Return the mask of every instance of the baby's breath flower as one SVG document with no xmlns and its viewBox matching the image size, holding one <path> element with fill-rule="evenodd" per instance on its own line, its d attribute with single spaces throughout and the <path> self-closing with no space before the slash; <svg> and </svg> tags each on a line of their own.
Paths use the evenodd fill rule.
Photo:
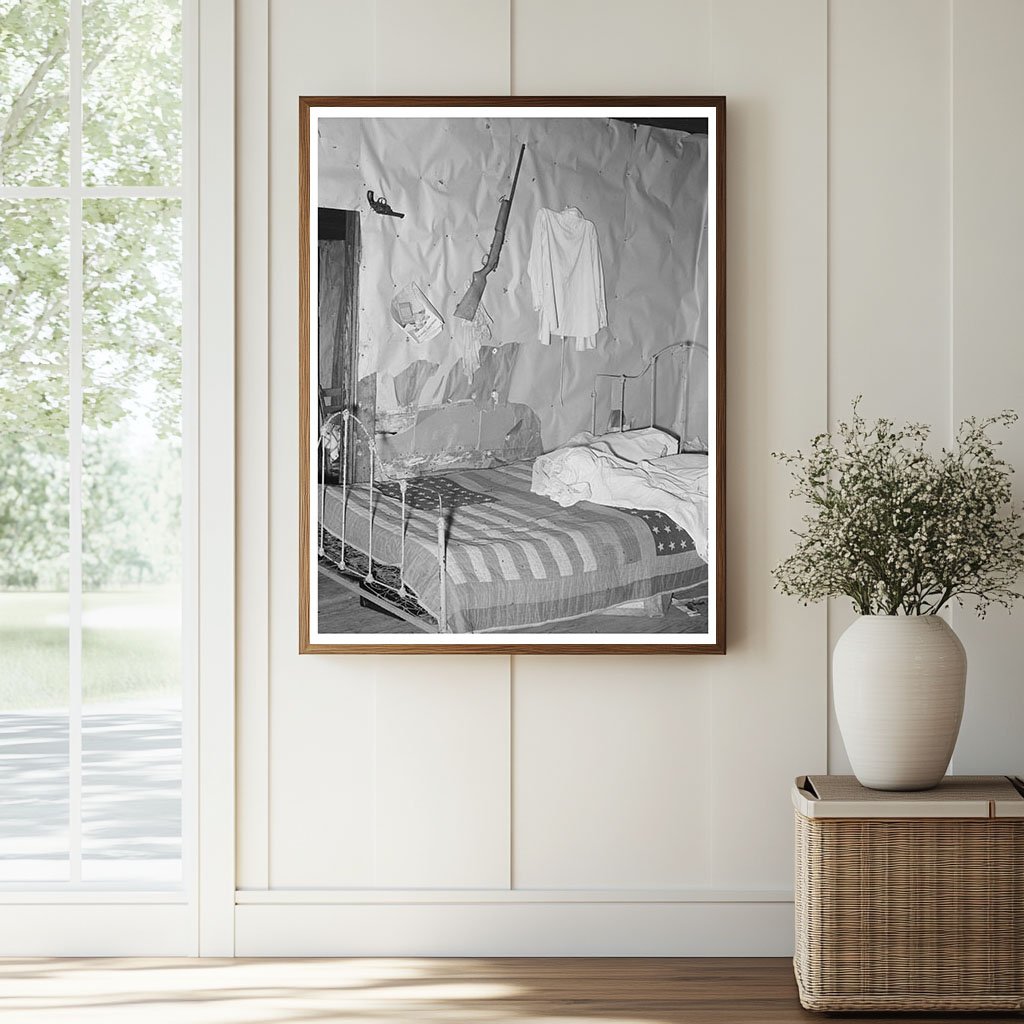
<svg viewBox="0 0 1024 1024">
<path fill-rule="evenodd" d="M 987 436 L 991 426 L 1009 427 L 1019 418 L 1011 410 L 983 419 L 964 419 L 952 448 L 933 455 L 925 450 L 931 428 L 919 423 L 899 427 L 881 418 L 870 428 L 858 412 L 857 399 L 849 423 L 839 423 L 836 432 L 815 436 L 810 453 L 772 453 L 790 467 L 796 485 L 792 493 L 810 503 L 795 552 L 774 569 L 776 588 L 807 603 L 835 596 L 849 596 L 861 614 L 934 614 L 952 599 L 962 604 L 967 598 L 982 618 L 993 603 L 1007 608 L 1024 595 L 1014 589 L 1024 566 L 1024 515 L 1011 502 L 1010 466 L 994 454 L 1000 443 Z"/>
</svg>

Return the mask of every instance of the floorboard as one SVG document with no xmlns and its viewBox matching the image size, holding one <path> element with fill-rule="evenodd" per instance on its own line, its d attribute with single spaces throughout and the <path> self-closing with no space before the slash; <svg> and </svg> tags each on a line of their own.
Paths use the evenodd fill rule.
<svg viewBox="0 0 1024 1024">
<path fill-rule="evenodd" d="M 195 960 L 191 959 L 0 959 L 0 1020 L 7 1024 L 291 1024 L 342 1021 L 352 1024 L 390 1024 L 394 1022 L 497 1024 L 792 1024 L 830 1019 L 800 1009 L 789 959 L 677 959 L 673 958 L 569 959 L 468 959 L 372 958 L 356 959 Z M 852 1022 L 907 1021 L 916 1024 L 974 1020 L 997 1024 L 1021 1024 L 1022 1015 L 1014 1014 L 841 1015 Z"/>
</svg>

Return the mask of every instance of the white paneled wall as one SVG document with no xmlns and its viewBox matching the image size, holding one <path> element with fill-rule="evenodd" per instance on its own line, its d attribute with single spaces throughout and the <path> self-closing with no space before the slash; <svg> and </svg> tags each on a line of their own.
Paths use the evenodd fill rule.
<svg viewBox="0 0 1024 1024">
<path fill-rule="evenodd" d="M 1024 6 L 1015 0 L 953 0 L 947 4 L 923 0 L 831 0 L 830 9 L 829 399 L 832 424 L 847 415 L 851 398 L 863 393 L 866 414 L 929 421 L 944 444 L 962 418 L 1014 407 L 1024 413 L 1024 349 L 1020 342 L 1024 319 L 1012 298 L 1024 291 L 1024 265 L 1017 240 L 1024 236 L 1024 193 L 1019 186 L 1024 139 L 1009 126 L 1024 99 L 1024 69 L 1018 55 L 1024 33 Z M 952 770 L 992 774 L 1024 770 L 1024 712 L 1022 607 L 1017 622 L 997 610 L 983 622 L 956 608 L 951 618 L 969 653 L 969 684 L 964 723 Z M 1006 436 L 1006 456 L 1024 470 L 1024 427 L 1019 425 Z M 831 643 L 854 617 L 846 602 L 834 602 L 830 617 Z M 830 768 L 836 772 L 849 768 L 835 722 L 830 729 Z"/>
<path fill-rule="evenodd" d="M 425 95 L 506 94 L 509 89 L 510 49 L 508 45 L 510 13 L 508 0 L 429 0 L 379 0 L 373 5 L 376 15 L 374 94 Z"/>
<path fill-rule="evenodd" d="M 931 423 L 944 440 L 949 430 L 950 267 L 950 128 L 949 10 L 947 4 L 924 0 L 831 0 L 829 23 L 829 317 L 828 342 L 830 427 L 848 416 L 853 398 L 861 395 L 864 415 L 914 419 Z M 830 607 L 829 650 L 855 617 L 849 602 L 836 600 Z M 830 730 L 830 769 L 850 771 L 841 737 L 833 719 Z"/>
<path fill-rule="evenodd" d="M 269 425 L 269 463 L 240 467 L 240 478 L 250 471 L 265 476 L 269 503 L 269 622 L 248 625 L 255 642 L 269 638 L 267 675 L 240 680 L 238 696 L 240 719 L 249 717 L 248 698 L 268 706 L 268 737 L 257 736 L 250 751 L 244 733 L 239 736 L 240 757 L 267 781 L 265 799 L 239 805 L 240 887 L 374 884 L 373 833 L 365 826 L 373 811 L 373 684 L 367 682 L 367 662 L 297 657 L 298 562 L 294 544 L 298 534 L 297 501 L 297 395 L 298 98 L 301 94 L 372 93 L 374 89 L 375 8 L 370 3 L 269 3 L 268 50 L 251 49 L 246 38 L 240 39 L 240 58 L 268 62 L 269 155 L 254 151 L 239 158 L 242 178 L 263 159 L 269 161 L 269 195 L 251 211 L 254 217 L 270 216 L 269 259 L 261 274 L 269 274 L 269 394 L 262 397 Z M 268 552 L 258 548 L 242 561 L 239 593 L 247 600 L 246 572 L 257 573 Z M 248 846 L 269 851 L 265 857 L 249 853 Z M 265 3 L 243 3 L 245 8 L 267 7 Z M 240 283 L 241 303 L 246 303 L 244 281 Z M 242 338 L 243 352 L 255 340 Z"/>
<path fill-rule="evenodd" d="M 1012 116 L 1024 86 L 1012 42 L 1024 29 L 1018 0 L 772 0 L 637 0 L 629 4 L 575 0 L 247 0 L 239 5 L 239 477 L 242 496 L 239 562 L 239 953 L 786 953 L 791 942 L 789 782 L 798 773 L 824 770 L 830 755 L 827 698 L 828 616 L 772 594 L 769 569 L 787 550 L 800 512 L 770 451 L 798 446 L 842 413 L 851 395 L 863 391 L 868 412 L 927 418 L 947 433 L 952 416 L 1019 403 L 1024 364 L 1019 335 L 1024 203 L 1015 182 L 1024 144 L 1012 131 Z M 331 657 L 297 656 L 297 97 L 302 94 L 725 94 L 728 98 L 728 654 L 724 657 Z M 956 767 L 989 772 L 1024 768 L 1009 709 L 1024 720 L 1024 686 L 1008 675 L 1021 660 L 1021 631 L 999 616 L 975 627 L 959 617 L 972 659 L 972 697 Z M 1024 465 L 1024 434 L 1016 432 L 1010 451 Z M 831 762 L 842 767 L 842 748 L 832 735 Z M 831 633 L 846 621 L 835 607 Z M 258 229 L 269 211 L 269 241 Z"/>
<path fill-rule="evenodd" d="M 833 417 L 844 417 L 854 396 L 862 394 L 864 413 L 920 419 L 946 433 L 949 419 L 950 198 L 949 15 L 947 4 L 924 0 L 832 0 L 829 26 L 830 138 L 829 154 L 830 240 L 829 400 Z M 923 367 L 929 369 L 929 386 L 907 386 L 918 381 Z"/>
<path fill-rule="evenodd" d="M 1024 104 L 1024 63 L 1020 57 L 1024 34 L 1024 5 L 1016 0 L 954 0 L 952 11 L 953 144 L 952 149 L 952 299 L 951 396 L 954 421 L 1011 407 L 1024 415 L 1024 193 L 1020 168 L 1024 167 L 1024 135 L 1013 126 Z M 969 685 L 962 735 L 953 759 L 957 771 L 1024 771 L 1024 607 L 1011 618 L 997 609 L 982 623 L 965 613 L 954 612 L 954 624 L 968 651 Z M 1024 475 L 1024 426 L 1018 424 L 1006 441 L 1005 455 Z M 1017 496 L 1024 499 L 1024 482 L 1018 477 Z"/>
<path fill-rule="evenodd" d="M 677 658 L 654 656 L 644 659 L 642 674 L 636 671 L 636 658 L 620 656 L 589 659 L 585 671 L 570 671 L 564 657 L 516 657 L 513 670 L 514 772 L 513 884 L 520 889 L 668 889 L 711 885 L 712 807 L 712 731 L 710 689 L 705 680 L 681 680 Z"/>
<path fill-rule="evenodd" d="M 627 3 L 595 3 L 589 0 L 511 0 L 512 92 L 521 95 L 706 95 L 711 93 L 711 32 L 714 3 L 704 0 L 633 0 Z"/>
<path fill-rule="evenodd" d="M 709 664 L 713 709 L 713 776 L 716 794 L 712 871 L 714 884 L 725 889 L 790 889 L 792 873 L 791 819 L 788 788 L 797 774 L 825 769 L 826 684 L 825 611 L 777 598 L 770 590 L 770 568 L 786 553 L 799 515 L 770 451 L 795 447 L 826 423 L 825 294 L 826 237 L 826 9 L 815 0 L 717 0 L 712 5 L 712 89 L 728 96 L 728 498 L 728 656 Z"/>
<path fill-rule="evenodd" d="M 377 658 L 375 723 L 374 816 L 376 883 L 379 887 L 474 889 L 507 888 L 510 878 L 510 698 L 508 657 L 450 657 L 437 666 L 424 666 L 422 671 L 396 672 L 391 658 Z"/>
</svg>

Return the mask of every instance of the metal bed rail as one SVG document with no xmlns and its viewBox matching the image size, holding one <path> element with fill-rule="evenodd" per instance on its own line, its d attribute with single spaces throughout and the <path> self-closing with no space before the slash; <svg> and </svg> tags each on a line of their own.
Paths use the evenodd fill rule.
<svg viewBox="0 0 1024 1024">
<path fill-rule="evenodd" d="M 341 443 L 339 456 L 342 494 L 341 499 L 340 558 L 334 562 L 341 575 L 333 574 L 335 579 L 345 584 L 351 580 L 359 580 L 360 586 L 349 586 L 365 598 L 424 630 L 431 631 L 429 626 L 410 617 L 401 605 L 380 594 L 379 589 L 392 590 L 401 601 L 407 599 L 410 593 L 405 578 L 406 544 L 406 525 L 409 507 L 407 498 L 410 481 L 404 478 L 397 481 L 400 492 L 400 560 L 398 568 L 399 587 L 395 588 L 374 575 L 374 524 L 378 495 L 383 499 L 394 500 L 375 484 L 377 472 L 384 474 L 375 439 L 360 420 L 346 407 L 329 415 L 322 421 L 318 441 L 320 460 L 320 491 L 318 555 L 322 558 L 331 561 L 324 544 L 327 464 L 329 444 L 336 424 L 341 420 Z M 367 492 L 368 533 L 367 552 L 368 566 L 365 575 L 355 565 L 349 566 L 346 561 L 347 512 L 352 486 L 348 480 L 349 455 L 360 444 L 364 444 L 369 454 L 369 486 Z M 436 632 L 447 633 L 446 549 L 444 509 L 440 492 L 436 492 L 438 501 L 437 526 L 437 552 L 439 595 Z M 356 429 L 353 441 L 353 423 Z M 417 482 L 417 486 L 430 486 Z"/>
<path fill-rule="evenodd" d="M 592 392 L 592 434 L 598 435 L 597 423 L 599 380 L 604 379 L 616 380 L 620 382 L 620 403 L 619 432 L 625 431 L 626 418 L 625 414 L 626 382 L 641 379 L 650 371 L 650 426 L 654 427 L 656 406 L 657 366 L 658 361 L 665 353 L 677 350 L 689 353 L 695 346 L 693 339 L 670 343 L 652 355 L 638 372 L 631 374 L 603 372 L 595 374 Z M 683 387 L 684 391 L 683 403 L 685 408 L 688 398 L 688 384 L 689 370 L 688 365 L 684 371 Z"/>
</svg>

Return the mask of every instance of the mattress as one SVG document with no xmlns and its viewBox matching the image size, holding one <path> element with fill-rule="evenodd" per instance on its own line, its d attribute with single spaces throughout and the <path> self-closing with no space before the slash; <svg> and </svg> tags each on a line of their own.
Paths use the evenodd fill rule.
<svg viewBox="0 0 1024 1024">
<path fill-rule="evenodd" d="M 410 481 L 406 502 L 404 573 L 406 585 L 431 615 L 439 615 L 438 522 L 440 514 L 447 552 L 446 594 L 447 628 L 450 632 L 501 632 L 572 619 L 625 602 L 684 589 L 707 579 L 707 567 L 686 531 L 662 512 L 611 508 L 583 502 L 564 509 L 547 497 L 531 493 L 532 460 L 495 468 L 467 471 Z M 373 494 L 373 557 L 375 562 L 398 567 L 402 559 L 402 505 L 397 483 Z M 365 554 L 369 547 L 371 495 L 366 484 L 349 487 L 344 541 Z M 341 537 L 342 488 L 328 485 L 323 496 L 325 531 Z"/>
</svg>

